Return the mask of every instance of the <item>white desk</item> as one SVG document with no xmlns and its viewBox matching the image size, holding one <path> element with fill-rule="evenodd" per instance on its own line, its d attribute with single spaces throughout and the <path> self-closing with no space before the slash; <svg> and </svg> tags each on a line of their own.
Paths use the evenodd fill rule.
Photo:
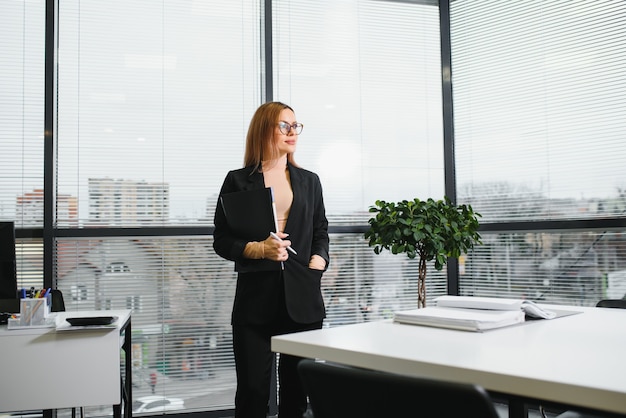
<svg viewBox="0 0 626 418">
<path fill-rule="evenodd" d="M 130 310 L 58 312 L 59 321 L 66 317 L 93 316 L 118 316 L 115 328 L 105 329 L 82 329 L 58 331 L 54 328 L 40 328 L 8 330 L 6 326 L 0 327 L 0 372 L 3 376 L 0 380 L 0 411 L 11 411 L 66 408 L 101 405 L 118 405 L 114 415 L 119 416 L 121 412 L 122 396 L 120 361 L 120 348 L 127 352 L 126 371 L 130 370 Z M 130 380 L 127 379 L 126 390 L 130 390 Z M 130 406 L 124 412 L 130 412 Z M 130 378 L 130 372 L 125 375 Z"/>
<path fill-rule="evenodd" d="M 272 351 L 310 358 L 316 358 L 348 365 L 408 375 L 423 376 L 452 381 L 476 383 L 491 391 L 526 399 L 550 401 L 622 414 L 626 415 L 626 310 L 616 309 L 568 307 L 562 306 L 553 308 L 584 311 L 583 313 L 551 320 L 534 321 L 505 328 L 478 333 L 400 324 L 389 321 L 365 323 L 280 336 L 272 338 Z"/>
</svg>

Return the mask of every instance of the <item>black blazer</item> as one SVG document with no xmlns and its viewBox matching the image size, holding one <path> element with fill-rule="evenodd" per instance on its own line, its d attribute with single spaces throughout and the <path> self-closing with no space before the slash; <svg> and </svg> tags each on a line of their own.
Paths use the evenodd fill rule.
<svg viewBox="0 0 626 418">
<path fill-rule="evenodd" d="M 232 316 L 232 323 L 266 323 L 272 320 L 280 304 L 280 299 L 284 293 L 288 313 L 294 321 L 305 324 L 321 321 L 326 315 L 320 287 L 322 271 L 308 268 L 309 259 L 315 253 L 326 260 L 326 268 L 329 262 L 329 249 L 328 222 L 326 217 L 320 180 L 316 174 L 307 170 L 288 165 L 293 195 L 293 200 L 284 232 L 288 233 L 291 244 L 298 254 L 289 253 L 289 257 L 281 271 L 281 263 L 269 260 L 251 260 L 243 257 L 243 251 L 247 242 L 233 235 L 228 226 L 219 199 L 214 218 L 215 225 L 213 247 L 217 254 L 224 258 L 235 262 L 235 269 L 238 273 L 238 278 Z M 263 174 L 249 167 L 228 172 L 220 191 L 220 195 L 233 192 L 265 188 Z"/>
</svg>

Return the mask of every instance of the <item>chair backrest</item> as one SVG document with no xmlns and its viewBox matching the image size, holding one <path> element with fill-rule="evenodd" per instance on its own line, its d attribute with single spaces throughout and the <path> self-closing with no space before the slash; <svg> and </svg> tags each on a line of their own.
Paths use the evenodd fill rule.
<svg viewBox="0 0 626 418">
<path fill-rule="evenodd" d="M 626 299 L 603 299 L 605 300 L 601 300 L 595 305 L 598 307 L 613 308 L 617 308 L 626 309 Z"/>
<path fill-rule="evenodd" d="M 307 360 L 300 361 L 298 368 L 303 384 L 308 395 L 314 418 L 378 418 L 389 417 L 400 418 L 404 417 L 437 418 L 467 417 L 498 418 L 497 413 L 491 399 L 484 389 L 477 385 L 446 382 L 438 380 L 400 375 Z"/>
<path fill-rule="evenodd" d="M 51 312 L 61 312 L 65 311 L 65 307 L 63 295 L 61 291 L 57 289 L 53 289 L 52 291 L 51 298 Z"/>
</svg>

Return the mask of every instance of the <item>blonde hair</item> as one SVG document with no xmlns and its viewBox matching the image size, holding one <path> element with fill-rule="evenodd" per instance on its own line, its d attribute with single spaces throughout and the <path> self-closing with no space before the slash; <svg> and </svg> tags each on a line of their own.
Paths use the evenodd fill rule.
<svg viewBox="0 0 626 418">
<path fill-rule="evenodd" d="M 268 102 L 261 105 L 255 112 L 250 122 L 246 140 L 246 144 L 244 158 L 244 167 L 252 166 L 255 170 L 260 170 L 262 165 L 262 161 L 269 161 L 278 159 L 279 155 L 279 151 L 276 143 L 273 139 L 275 127 L 279 121 L 280 113 L 285 109 L 294 110 L 289 106 L 280 102 Z M 294 160 L 293 153 L 289 153 L 287 159 L 290 164 L 297 167 L 297 165 Z"/>
</svg>

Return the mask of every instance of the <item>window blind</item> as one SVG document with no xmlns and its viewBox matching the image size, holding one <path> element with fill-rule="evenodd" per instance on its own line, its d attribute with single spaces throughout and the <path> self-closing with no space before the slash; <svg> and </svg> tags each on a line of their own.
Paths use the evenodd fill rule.
<svg viewBox="0 0 626 418">
<path fill-rule="evenodd" d="M 0 220 L 14 221 L 17 228 L 43 226 L 43 144 L 44 122 L 44 53 L 45 31 L 45 1 L 5 1 L 0 4 L 0 196 Z"/>
<path fill-rule="evenodd" d="M 543 2 L 531 1 L 519 2 L 451 1 L 451 27 L 454 99 L 456 169 L 459 198 L 471 203 L 483 216 L 483 222 L 519 220 L 542 220 L 596 218 L 625 215 L 626 172 L 623 162 L 626 156 L 623 138 L 626 119 L 626 3 L 610 1 L 578 2 L 551 1 Z"/>
<path fill-rule="evenodd" d="M 45 1 L 5 1 L 0 3 L 0 220 L 14 222 L 17 229 L 43 227 L 43 144 L 44 122 L 44 54 L 45 32 Z M 17 280 L 18 288 L 32 288 L 41 289 L 43 285 L 43 252 L 41 239 L 23 239 L 18 237 L 16 241 Z"/>
<path fill-rule="evenodd" d="M 474 248 L 469 257 L 461 264 L 460 286 L 462 295 L 521 298 L 552 304 L 594 306 L 601 299 L 623 299 L 626 295 L 626 248 L 623 236 L 625 231 L 563 231 L 559 232 L 538 232 L 483 234 L 483 245 Z"/>
<path fill-rule="evenodd" d="M 241 167 L 248 121 L 260 101 L 259 1 L 230 2 L 167 1 L 135 0 L 131 1 L 64 1 L 59 4 L 59 38 L 58 103 L 58 192 L 76 200 L 77 210 L 57 216 L 58 226 L 101 226 L 124 227 L 188 225 L 210 225 L 219 188 L 227 170 Z"/>
<path fill-rule="evenodd" d="M 470 204 L 483 215 L 481 222 L 492 225 L 491 232 L 483 233 L 483 246 L 477 247 L 462 265 L 460 284 L 461 294 L 526 297 L 551 303 L 593 305 L 601 298 L 626 296 L 622 277 L 626 268 L 623 229 L 586 229 L 576 222 L 565 228 L 540 231 L 533 227 L 532 221 L 545 221 L 622 219 L 626 217 L 626 206 L 623 132 L 626 127 L 626 65 L 625 41 L 626 3 L 611 1 L 577 2 L 550 1 L 532 2 L 454 1 L 450 3 L 456 171 L 459 201 Z M 527 231 L 498 231 L 498 224 L 527 221 Z"/>
<path fill-rule="evenodd" d="M 295 108 L 297 119 L 306 125 L 300 137 L 296 159 L 301 165 L 318 173 L 323 181 L 327 209 L 334 223 L 361 225 L 369 218 L 367 210 L 378 199 L 392 201 L 443 196 L 443 168 L 441 75 L 438 8 L 430 5 L 383 1 L 331 0 L 312 2 L 303 0 L 273 1 L 273 42 L 275 98 L 289 103 Z"/>
</svg>

